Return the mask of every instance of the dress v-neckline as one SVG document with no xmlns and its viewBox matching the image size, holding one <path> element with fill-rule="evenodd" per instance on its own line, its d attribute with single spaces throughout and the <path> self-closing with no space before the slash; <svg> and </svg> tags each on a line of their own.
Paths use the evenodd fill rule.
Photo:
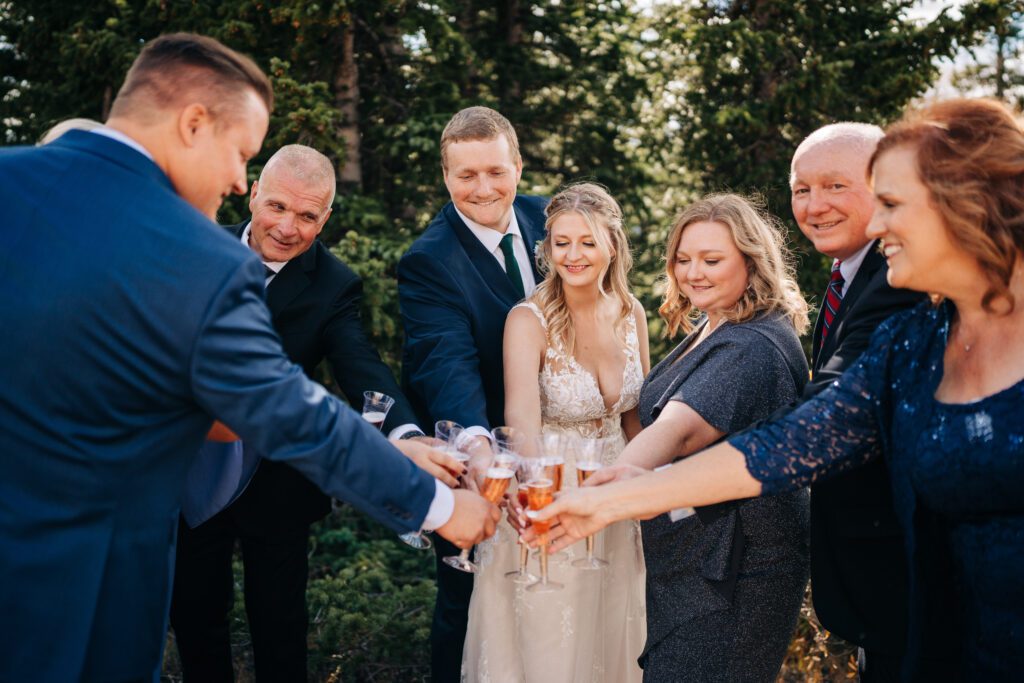
<svg viewBox="0 0 1024 683">
<path fill-rule="evenodd" d="M 604 409 L 608 414 L 618 412 L 622 401 L 630 366 L 633 361 L 631 350 L 630 335 L 636 335 L 635 320 L 631 315 L 628 322 L 629 328 L 627 332 L 626 344 L 621 349 L 625 359 L 622 370 L 619 374 L 621 380 L 617 398 L 610 407 L 602 391 L 598 376 L 582 365 L 574 355 L 569 353 L 564 354 L 568 361 L 588 377 L 601 400 Z"/>
</svg>

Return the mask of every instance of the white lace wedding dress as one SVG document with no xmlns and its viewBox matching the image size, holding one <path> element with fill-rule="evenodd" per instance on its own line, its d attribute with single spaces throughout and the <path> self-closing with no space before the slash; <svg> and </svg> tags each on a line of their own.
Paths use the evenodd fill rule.
<svg viewBox="0 0 1024 683">
<path fill-rule="evenodd" d="M 475 576 L 462 668 L 463 683 L 627 683 L 641 680 L 642 673 L 636 661 L 643 649 L 646 633 L 644 589 L 645 574 L 638 524 L 630 520 L 612 525 L 595 536 L 595 555 L 611 563 L 602 570 L 590 571 L 573 568 L 570 562 L 585 555 L 585 543 L 578 543 L 550 559 L 549 578 L 566 586 L 562 591 L 534 594 L 503 576 L 518 567 L 519 551 L 516 532 L 504 521 L 492 538 L 477 546 L 476 557 L 483 570 Z M 539 379 L 543 431 L 573 432 L 585 436 L 613 437 L 617 444 L 604 454 L 605 464 L 613 462 L 624 446 L 620 415 L 637 404 L 643 376 L 634 318 L 628 317 L 624 377 L 619 399 L 608 409 L 594 376 L 561 348 L 548 346 Z M 567 453 L 563 487 L 576 487 L 575 464 L 571 453 Z M 547 328 L 539 308 L 529 302 L 518 305 L 529 307 Z M 530 571 L 539 575 L 537 560 L 531 554 Z"/>
</svg>

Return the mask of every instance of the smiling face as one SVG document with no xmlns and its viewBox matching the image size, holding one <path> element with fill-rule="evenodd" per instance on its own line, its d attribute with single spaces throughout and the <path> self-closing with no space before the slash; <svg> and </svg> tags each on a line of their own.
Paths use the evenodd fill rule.
<svg viewBox="0 0 1024 683">
<path fill-rule="evenodd" d="M 249 243 L 264 261 L 279 262 L 290 260 L 307 251 L 323 227 L 331 212 L 330 204 L 333 193 L 326 180 L 315 182 L 298 178 L 287 168 L 279 164 L 265 169 L 259 181 L 253 183 L 249 205 L 252 216 Z"/>
<path fill-rule="evenodd" d="M 681 293 L 698 309 L 706 313 L 713 322 L 735 306 L 747 287 L 749 280 L 747 261 L 736 245 L 728 226 L 719 222 L 700 221 L 686 226 L 683 230 L 673 258 L 672 272 Z"/>
<path fill-rule="evenodd" d="M 906 146 L 891 148 L 879 156 L 874 165 L 874 189 L 877 202 L 873 219 L 868 231 L 870 239 L 881 239 L 889 268 L 887 276 L 890 286 L 944 294 L 954 293 L 965 277 L 977 279 L 979 267 L 976 261 L 953 242 L 942 216 L 935 207 L 928 189 L 920 180 L 915 149 Z"/>
<path fill-rule="evenodd" d="M 507 138 L 503 134 L 487 140 L 468 140 L 450 143 L 446 151 L 447 167 L 444 172 L 444 180 L 453 202 L 458 210 L 469 219 L 485 227 L 504 233 L 510 223 L 512 207 L 522 169 L 522 161 L 517 161 Z"/>
<path fill-rule="evenodd" d="M 865 233 L 872 215 L 873 199 L 866 177 L 871 150 L 838 140 L 819 144 L 803 152 L 794 160 L 791 205 L 794 216 L 802 232 L 813 244 L 816 250 L 832 258 L 847 259 L 866 245 L 869 240 Z"/>
<path fill-rule="evenodd" d="M 565 286 L 574 287 L 597 286 L 610 261 L 610 257 L 600 245 L 588 221 L 579 213 L 567 212 L 557 217 L 550 226 L 551 260 Z"/>
</svg>

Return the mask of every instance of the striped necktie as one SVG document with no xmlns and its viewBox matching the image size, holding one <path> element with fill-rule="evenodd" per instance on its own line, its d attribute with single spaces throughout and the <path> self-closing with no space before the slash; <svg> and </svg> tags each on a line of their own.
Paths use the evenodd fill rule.
<svg viewBox="0 0 1024 683">
<path fill-rule="evenodd" d="M 834 264 L 832 268 L 830 280 L 826 293 L 824 304 L 822 309 L 823 323 L 820 344 L 819 348 L 823 346 L 835 317 L 840 307 L 843 294 L 843 287 L 845 282 L 840 270 L 841 262 L 837 260 Z"/>
</svg>

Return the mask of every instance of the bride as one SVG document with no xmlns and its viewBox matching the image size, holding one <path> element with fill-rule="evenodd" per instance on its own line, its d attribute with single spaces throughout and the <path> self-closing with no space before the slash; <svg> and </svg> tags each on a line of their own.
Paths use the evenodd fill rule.
<svg viewBox="0 0 1024 683">
<path fill-rule="evenodd" d="M 614 461 L 628 438 L 641 431 L 636 409 L 640 387 L 649 368 L 647 321 L 641 304 L 629 293 L 627 278 L 632 262 L 618 204 L 601 186 L 585 183 L 569 186 L 554 197 L 547 208 L 546 235 L 537 258 L 546 277 L 531 297 L 511 310 L 504 331 L 504 362 L 507 424 L 519 430 L 529 443 L 543 432 L 605 438 L 604 465 Z M 582 543 L 551 559 L 550 578 L 566 587 L 559 592 L 533 593 L 503 575 L 520 561 L 516 529 L 503 524 L 494 537 L 476 548 L 481 572 L 475 575 L 462 668 L 463 681 L 501 683 L 640 681 L 642 673 L 637 663 L 645 642 L 644 570 L 638 525 L 630 520 L 611 526 L 595 539 L 595 555 L 610 562 L 599 572 L 573 568 L 572 561 L 583 556 Z M 566 450 L 563 487 L 575 487 L 573 449 Z"/>
</svg>

